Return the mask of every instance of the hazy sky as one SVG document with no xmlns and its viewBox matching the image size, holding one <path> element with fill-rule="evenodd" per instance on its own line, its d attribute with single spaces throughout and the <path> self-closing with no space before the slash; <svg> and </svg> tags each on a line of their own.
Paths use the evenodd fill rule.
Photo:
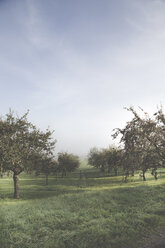
<svg viewBox="0 0 165 248">
<path fill-rule="evenodd" d="M 130 116 L 122 107 L 140 106 L 149 112 L 155 111 L 157 105 L 165 104 L 165 0 L 13 0 L 0 0 L 0 97 L 1 115 L 5 114 L 11 108 L 21 115 L 28 109 L 30 110 L 29 119 L 43 130 L 48 126 L 56 131 L 54 135 L 57 140 L 56 152 L 63 151 L 72 152 L 78 154 L 86 154 L 92 146 L 105 147 L 113 142 L 111 138 L 112 129 L 123 126 Z"/>
</svg>

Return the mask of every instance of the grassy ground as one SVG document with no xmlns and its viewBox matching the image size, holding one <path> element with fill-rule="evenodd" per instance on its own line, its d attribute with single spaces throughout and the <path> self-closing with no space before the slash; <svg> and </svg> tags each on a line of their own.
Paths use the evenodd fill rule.
<svg viewBox="0 0 165 248">
<path fill-rule="evenodd" d="M 45 186 L 45 182 L 44 177 L 37 177 L 24 175 L 20 176 L 21 200 L 12 200 L 13 186 L 12 178 L 3 177 L 0 181 L 0 247 L 3 248 L 99 248 L 131 248 L 138 247 L 140 242 L 147 236 L 163 229 L 165 225 L 165 174 L 161 174 L 157 182 L 148 174 L 147 182 L 142 182 L 138 175 L 133 178 L 126 184 L 122 182 L 122 177 L 104 177 L 99 171 L 91 169 L 84 165 L 80 170 L 66 178 L 50 177 L 48 186 Z"/>
</svg>

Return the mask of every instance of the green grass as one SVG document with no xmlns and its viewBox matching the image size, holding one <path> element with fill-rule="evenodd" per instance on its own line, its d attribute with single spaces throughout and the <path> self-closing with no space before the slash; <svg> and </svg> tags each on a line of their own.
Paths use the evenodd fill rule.
<svg viewBox="0 0 165 248">
<path fill-rule="evenodd" d="M 49 185 L 45 187 L 45 180 L 43 176 L 36 177 L 23 174 L 20 178 L 21 200 L 12 200 L 13 186 L 12 178 L 3 177 L 0 181 L 0 248 L 7 248 L 94 248 L 133 248 L 138 247 L 138 243 L 144 239 L 147 235 L 151 235 L 155 232 L 163 229 L 165 225 L 165 174 L 161 174 L 157 182 L 148 173 L 146 182 L 142 182 L 138 175 L 130 179 L 127 184 L 122 183 L 122 176 L 116 177 L 103 177 L 98 170 L 92 169 L 84 165 L 78 170 L 66 178 L 55 177 L 51 176 L 49 180 Z M 80 180 L 80 170 L 82 174 Z"/>
</svg>

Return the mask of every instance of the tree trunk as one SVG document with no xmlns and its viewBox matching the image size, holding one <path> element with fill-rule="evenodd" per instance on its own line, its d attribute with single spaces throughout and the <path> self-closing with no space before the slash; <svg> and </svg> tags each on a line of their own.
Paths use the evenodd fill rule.
<svg viewBox="0 0 165 248">
<path fill-rule="evenodd" d="M 15 199 L 19 199 L 20 196 L 19 191 L 19 181 L 18 174 L 14 173 L 13 175 L 14 187 L 14 197 Z"/>
<path fill-rule="evenodd" d="M 126 174 L 124 177 L 124 182 L 127 183 L 128 181 L 128 176 Z"/>
<path fill-rule="evenodd" d="M 153 169 L 151 174 L 154 176 L 155 180 L 159 179 L 158 178 L 158 174 L 156 170 L 157 169 Z"/>
<path fill-rule="evenodd" d="M 66 170 L 62 170 L 62 179 L 65 175 L 66 177 Z"/>
<path fill-rule="evenodd" d="M 39 176 L 39 171 L 37 170 L 36 169 L 35 174 L 36 177 Z"/>
<path fill-rule="evenodd" d="M 157 172 L 155 172 L 154 177 L 156 181 L 158 178 Z"/>
<path fill-rule="evenodd" d="M 126 171 L 124 177 L 124 182 L 127 183 L 128 181 L 129 171 Z"/>
<path fill-rule="evenodd" d="M 142 178 L 143 176 L 143 181 L 146 181 L 145 172 L 147 171 L 143 171 Z"/>
<path fill-rule="evenodd" d="M 158 178 L 158 174 L 156 170 L 154 173 L 154 177 L 156 181 Z"/>
<path fill-rule="evenodd" d="M 118 176 L 118 168 L 114 168 L 115 176 Z"/>
<path fill-rule="evenodd" d="M 134 176 L 134 170 L 132 170 L 131 175 L 132 176 Z"/>
<path fill-rule="evenodd" d="M 105 168 L 104 165 L 105 164 L 101 165 L 101 172 L 105 172 Z"/>
</svg>

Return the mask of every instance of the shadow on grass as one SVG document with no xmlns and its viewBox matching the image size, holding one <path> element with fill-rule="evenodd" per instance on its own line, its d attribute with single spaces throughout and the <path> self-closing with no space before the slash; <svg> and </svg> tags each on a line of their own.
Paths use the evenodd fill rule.
<svg viewBox="0 0 165 248">
<path fill-rule="evenodd" d="M 90 194 L 93 195 L 104 198 L 104 202 L 109 201 L 109 196 L 111 196 L 110 198 L 116 201 L 122 206 L 126 204 L 130 203 L 131 206 L 137 206 L 138 204 L 142 204 L 142 203 L 148 196 L 152 197 L 153 187 L 153 186 L 150 186 L 146 185 L 142 186 L 138 185 L 140 186 L 130 187 L 125 187 L 121 188 L 121 187 L 117 188 L 103 189 L 98 191 L 96 190 L 86 190 L 82 189 L 62 188 L 58 187 L 55 189 L 51 189 L 50 191 L 49 187 L 38 188 L 34 187 L 32 191 L 27 188 L 22 187 L 20 194 L 20 200 L 32 200 L 43 199 L 65 195 L 66 197 L 71 195 L 77 197 L 81 194 L 81 195 L 85 193 L 86 197 L 91 197 Z M 0 193 L 0 198 L 3 199 L 13 199 L 13 193 L 8 193 L 6 192 L 1 195 L 1 190 Z M 159 186 L 154 185 L 154 191 L 160 193 L 160 191 L 164 192 L 164 187 L 165 185 Z M 164 210 L 159 210 L 161 211 L 156 212 L 157 215 L 164 215 Z M 165 199 L 161 199 L 164 203 L 165 203 Z M 157 200 L 158 201 L 160 200 L 159 196 Z M 137 201 L 138 198 L 138 203 Z"/>
<path fill-rule="evenodd" d="M 112 190 L 119 194 L 119 192 L 135 192 L 138 187 L 141 191 L 144 187 L 148 187 L 159 186 L 159 180 L 155 181 L 152 177 L 147 178 L 147 182 L 142 182 L 142 179 L 137 176 L 130 178 L 128 183 L 122 182 L 123 176 L 111 177 L 87 178 L 83 176 L 81 179 L 76 177 L 68 177 L 64 178 L 50 177 L 49 180 L 49 185 L 45 185 L 45 177 L 36 177 L 32 176 L 30 177 L 24 176 L 20 176 L 20 198 L 24 200 L 36 199 L 47 198 L 67 194 L 79 194 L 84 192 L 105 191 L 105 190 L 112 191 Z M 8 179 L 9 178 L 4 178 L 0 180 L 0 199 L 6 199 L 4 198 L 13 199 L 13 183 L 12 178 Z M 164 179 L 165 175 L 164 174 L 160 176 L 160 180 Z"/>
</svg>

